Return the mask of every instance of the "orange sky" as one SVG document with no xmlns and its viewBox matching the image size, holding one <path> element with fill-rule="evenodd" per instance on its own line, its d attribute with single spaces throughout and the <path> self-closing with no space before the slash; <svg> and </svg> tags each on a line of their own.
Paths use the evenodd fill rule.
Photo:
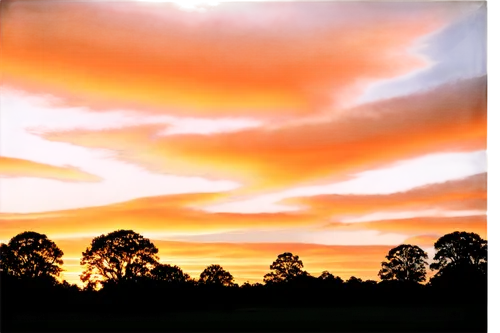
<svg viewBox="0 0 500 333">
<path fill-rule="evenodd" d="M 353 105 L 366 89 L 381 81 L 388 81 L 431 66 L 430 61 L 412 51 L 420 38 L 442 28 L 450 19 L 456 6 L 449 6 L 445 16 L 442 8 L 435 6 L 421 12 L 404 14 L 373 8 L 374 12 L 348 4 L 332 7 L 325 4 L 325 10 L 339 15 L 336 20 L 316 19 L 289 3 L 256 5 L 250 11 L 223 5 L 219 10 L 183 10 L 174 5 L 149 3 L 102 3 L 92 6 L 78 2 L 56 3 L 32 6 L 21 3 L 10 6 L 4 15 L 2 30 L 2 69 L 8 83 L 6 88 L 14 90 L 53 91 L 58 93 L 56 105 L 83 104 L 97 112 L 118 108 L 160 113 L 203 116 L 227 115 L 278 116 L 296 115 L 311 116 L 310 107 L 326 109 L 315 111 L 315 117 L 329 113 L 332 107 Z"/>
<path fill-rule="evenodd" d="M 215 261 L 234 274 L 238 283 L 251 282 L 262 282 L 263 272 L 267 272 L 272 263 L 280 253 L 287 251 L 300 254 L 300 258 L 304 263 L 304 269 L 316 276 L 320 275 L 322 271 L 328 270 L 345 279 L 354 275 L 361 278 L 377 280 L 377 274 L 381 260 L 387 253 L 391 246 L 330 246 L 311 244 L 284 243 L 280 244 L 264 243 L 203 243 L 155 241 L 155 245 L 160 249 L 159 257 L 162 262 L 177 265 L 193 277 L 197 278 L 204 268 Z M 79 269 L 79 250 L 91 243 L 89 239 L 77 239 L 69 241 L 58 241 L 67 250 L 66 269 L 64 273 L 65 278 L 73 280 Z"/>
<path fill-rule="evenodd" d="M 93 237 L 118 229 L 132 229 L 152 239 L 159 248 L 162 261 L 177 264 L 195 277 L 209 264 L 217 263 L 232 272 L 238 282 L 261 280 L 277 255 L 288 250 L 300 256 L 309 272 L 319 274 L 325 269 L 344 278 L 376 279 L 380 263 L 389 249 L 406 241 L 432 251 L 433 242 L 444 234 L 455 230 L 476 232 L 486 239 L 486 74 L 482 69 L 486 59 L 479 44 L 485 33 L 477 23 L 469 36 L 461 36 L 460 26 L 480 20 L 486 9 L 481 4 L 444 2 L 416 3 L 222 3 L 193 12 L 168 3 L 84 1 L 67 2 L 6 0 L 1 2 L 2 39 L 0 153 L 0 241 L 5 242 L 21 231 L 32 230 L 47 234 L 65 251 L 65 278 L 76 283 L 80 269 L 78 259 Z"/>
</svg>

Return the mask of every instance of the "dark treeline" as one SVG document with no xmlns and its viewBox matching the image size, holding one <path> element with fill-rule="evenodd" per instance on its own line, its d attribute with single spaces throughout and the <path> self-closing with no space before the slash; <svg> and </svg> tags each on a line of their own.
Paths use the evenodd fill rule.
<svg viewBox="0 0 500 333">
<path fill-rule="evenodd" d="M 196 278 L 192 278 L 178 267 L 159 263 L 158 250 L 150 240 L 130 230 L 119 230 L 95 238 L 82 255 L 81 264 L 84 268 L 81 279 L 85 286 L 81 288 L 60 280 L 63 251 L 44 235 L 34 232 L 25 232 L 12 238 L 9 243 L 1 245 L 1 331 L 180 331 L 184 330 L 215 331 L 328 331 L 336 332 L 365 331 L 393 332 L 412 331 L 485 332 L 487 319 L 487 242 L 474 233 L 456 232 L 445 235 L 435 243 L 436 253 L 429 268 L 437 273 L 427 282 L 427 253 L 415 245 L 403 244 L 391 249 L 382 262 L 378 275 L 381 281 L 363 280 L 353 277 L 345 281 L 331 272 L 324 271 L 320 276 L 313 276 L 307 272 L 298 256 L 288 252 L 278 255 L 261 283 L 236 285 L 232 274 L 217 264 L 210 265 Z"/>
</svg>

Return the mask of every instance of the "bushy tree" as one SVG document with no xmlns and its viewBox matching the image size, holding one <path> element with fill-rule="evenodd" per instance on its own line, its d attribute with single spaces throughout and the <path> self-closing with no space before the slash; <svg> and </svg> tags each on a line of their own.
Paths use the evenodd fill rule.
<svg viewBox="0 0 500 333">
<path fill-rule="evenodd" d="M 234 279 L 232 275 L 227 271 L 223 269 L 220 265 L 213 264 L 206 267 L 200 275 L 198 282 L 199 285 L 220 286 L 234 286 Z"/>
<path fill-rule="evenodd" d="M 470 232 L 461 232 L 457 231 L 445 235 L 438 239 L 434 246 L 436 250 L 434 261 L 429 267 L 433 270 L 438 270 L 437 275 L 441 275 L 445 270 L 447 268 L 454 266 L 467 266 L 472 267 L 486 274 L 487 262 L 487 241 L 481 238 L 478 234 Z"/>
<path fill-rule="evenodd" d="M 378 274 L 382 280 L 395 280 L 403 282 L 423 282 L 426 278 L 426 268 L 427 262 L 425 261 L 428 257 L 427 253 L 417 246 L 413 245 L 403 244 L 391 249 L 386 257 L 386 261 L 382 262 L 382 268 Z"/>
<path fill-rule="evenodd" d="M 430 265 L 431 269 L 439 271 L 430 279 L 430 284 L 437 287 L 451 289 L 465 289 L 470 290 L 474 289 L 481 290 L 481 288 L 485 289 L 487 285 L 487 241 L 483 239 L 478 235 L 474 233 L 457 231 L 442 236 L 435 244 L 436 253 L 434 257 L 434 262 Z"/>
<path fill-rule="evenodd" d="M 183 272 L 181 268 L 176 265 L 172 266 L 168 264 L 159 264 L 151 270 L 150 275 L 152 279 L 156 281 L 160 281 L 170 283 L 185 283 L 191 280 L 190 276 L 186 273 Z"/>
<path fill-rule="evenodd" d="M 271 272 L 266 274 L 264 277 L 264 281 L 266 284 L 273 283 L 278 283 L 289 282 L 300 276 L 305 274 L 303 270 L 304 265 L 297 255 L 293 255 L 291 252 L 286 252 L 279 255 L 275 261 L 270 266 Z"/>
<path fill-rule="evenodd" d="M 129 281 L 144 277 L 148 277 L 152 269 L 158 265 L 158 249 L 150 240 L 131 230 L 118 230 L 108 234 L 99 236 L 93 239 L 91 244 L 82 255 L 81 263 L 85 268 L 81 276 L 81 280 L 85 283 L 93 287 L 106 282 L 116 283 L 124 281 Z"/>
<path fill-rule="evenodd" d="M 3 273 L 16 277 L 29 278 L 58 278 L 62 270 L 61 266 L 63 263 L 62 257 L 64 252 L 58 246 L 45 235 L 32 231 L 26 231 L 15 236 L 10 240 L 8 244 L 1 244 L 0 267 Z"/>
</svg>

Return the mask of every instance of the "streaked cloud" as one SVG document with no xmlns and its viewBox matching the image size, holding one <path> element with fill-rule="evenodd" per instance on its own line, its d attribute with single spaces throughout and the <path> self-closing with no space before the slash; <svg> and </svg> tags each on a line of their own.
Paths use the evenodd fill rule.
<svg viewBox="0 0 500 333">
<path fill-rule="evenodd" d="M 486 238 L 487 225 L 486 220 L 486 215 L 475 215 L 471 216 L 447 217 L 423 217 L 400 219 L 394 219 L 378 221 L 350 223 L 332 223 L 323 227 L 327 230 L 333 229 L 343 231 L 368 230 L 376 230 L 382 232 L 388 232 L 398 234 L 402 234 L 413 235 L 423 231 L 431 233 L 436 233 L 442 235 L 456 231 L 466 231 L 478 233 L 481 237 Z"/>
<path fill-rule="evenodd" d="M 166 238 L 181 235 L 220 232 L 235 230 L 245 230 L 256 228 L 267 230 L 273 230 L 313 224 L 318 218 L 312 214 L 306 213 L 271 213 L 267 214 L 207 213 L 194 207 L 201 202 L 212 201 L 221 196 L 228 195 L 224 193 L 190 193 L 138 199 L 126 202 L 104 206 L 83 208 L 55 212 L 23 214 L 0 214 L 0 228 L 1 234 L 10 237 L 25 230 L 37 229 L 42 231 L 51 237 L 61 238 L 68 237 L 72 234 L 79 235 L 85 235 L 108 232 L 118 229 L 133 229 L 156 238 L 161 237 Z"/>
<path fill-rule="evenodd" d="M 334 193 L 345 194 L 388 194 L 406 191 L 425 185 L 460 179 L 466 177 L 479 174 L 487 170 L 485 149 L 479 151 L 456 153 L 455 152 L 430 154 L 407 160 L 402 160 L 383 168 L 361 172 L 354 179 L 329 186 L 324 188 Z"/>
<path fill-rule="evenodd" d="M 99 177 L 91 174 L 72 166 L 59 166 L 49 165 L 32 161 L 21 159 L 0 156 L 0 178 L 30 177 L 39 178 L 47 178 L 61 181 L 78 182 L 99 182 L 103 180 Z"/>
<path fill-rule="evenodd" d="M 23 178 L 3 178 L 0 188 L 0 212 L 36 212 L 102 205 L 133 199 L 138 197 L 177 193 L 198 192 L 227 191 L 238 187 L 239 183 L 222 179 L 212 179 L 200 177 L 184 177 L 171 174 L 154 174 L 138 166 L 114 160 L 110 151 L 103 149 L 89 149 L 65 143 L 46 141 L 38 135 L 48 130 L 72 131 L 79 128 L 92 130 L 117 129 L 134 124 L 144 124 L 160 131 L 187 132 L 202 134 L 224 131 L 228 131 L 247 126 L 256 126 L 251 121 L 242 119 L 234 121 L 230 119 L 220 121 L 212 119 L 181 119 L 177 117 L 158 116 L 142 117 L 136 112 L 128 111 L 119 111 L 103 113 L 94 113 L 82 107 L 52 109 L 50 105 L 58 98 L 48 95 L 34 95 L 9 89 L 2 89 L 2 95 L 0 113 L 0 152 L 7 158 L 30 161 L 41 164 L 56 166 L 71 165 L 103 180 L 98 183 L 73 185 L 49 179 Z M 59 173 L 52 169 L 51 178 L 67 178 L 69 171 Z M 23 171 L 19 166 L 9 174 Z M 5 169 L 13 164 L 3 163 L 1 167 Z M 158 133 L 158 135 L 170 135 L 170 133 Z M 44 191 L 32 191 L 35 187 Z"/>
<path fill-rule="evenodd" d="M 410 211 L 418 212 L 432 210 L 436 213 L 445 211 L 452 212 L 458 211 L 481 210 L 486 211 L 487 201 L 486 172 L 467 177 L 416 187 L 409 190 L 384 194 L 348 194 L 314 195 L 307 197 L 291 197 L 282 201 L 287 204 L 296 204 L 308 207 L 312 210 L 321 214 L 341 216 L 345 215 L 358 216 L 365 216 L 372 213 L 386 212 L 403 213 Z"/>
<path fill-rule="evenodd" d="M 346 87 L 358 87 L 362 79 L 369 81 L 396 76 L 427 65 L 424 58 L 406 51 L 417 38 L 430 32 L 448 19 L 441 8 L 440 15 L 429 9 L 420 11 L 420 15 L 364 16 L 370 24 L 355 20 L 336 22 L 322 16 L 322 25 L 296 25 L 299 21 L 313 22 L 320 10 L 336 13 L 338 5 L 332 4 L 309 5 L 313 10 L 303 11 L 300 5 L 280 4 L 281 15 L 275 5 L 260 4 L 257 9 L 243 4 L 225 4 L 203 14 L 180 12 L 170 4 L 108 3 L 75 2 L 71 3 L 51 3 L 50 8 L 43 3 L 13 2 L 3 14 L 3 82 L 7 85 L 35 92 L 48 92 L 63 98 L 68 105 L 77 106 L 85 105 L 94 109 L 133 109 L 173 115 L 226 116 L 243 115 L 268 118 L 270 113 L 278 118 L 318 113 L 318 106 L 344 104 L 350 93 Z M 244 14 L 250 9 L 278 19 L 264 22 L 255 15 Z M 369 53 L 371 57 L 359 57 L 358 53 Z M 63 20 L 69 14 L 73 20 Z M 136 61 L 143 57 L 149 61 Z"/>
<path fill-rule="evenodd" d="M 133 229 L 155 239 L 176 239 L 186 241 L 217 242 L 289 242 L 340 245 L 354 244 L 359 245 L 391 244 L 396 245 L 409 237 L 425 232 L 443 234 L 457 228 L 485 234 L 486 228 L 486 204 L 485 173 L 456 181 L 425 186 L 406 192 L 383 195 L 327 195 L 289 199 L 309 208 L 294 212 L 256 213 L 212 213 L 199 208 L 229 196 L 232 192 L 208 193 L 190 193 L 143 198 L 106 206 L 82 208 L 72 210 L 25 214 L 0 214 L 1 234 L 7 238 L 25 230 L 38 229 L 52 237 L 59 238 L 78 237 L 120 229 Z M 429 209 L 442 210 L 441 214 L 428 214 Z M 474 210 L 476 215 L 465 215 L 465 209 Z M 382 219 L 383 215 L 378 212 L 385 212 L 386 219 Z M 380 220 L 372 220 L 378 216 Z"/>
<path fill-rule="evenodd" d="M 353 179 L 330 184 L 293 188 L 286 190 L 249 198 L 234 198 L 230 201 L 204 207 L 209 212 L 256 212 L 296 211 L 300 209 L 300 205 L 307 202 L 293 199 L 297 197 L 319 197 L 320 195 L 337 194 L 337 198 L 342 199 L 339 205 L 350 207 L 361 199 L 367 203 L 374 199 L 377 209 L 387 209 L 377 200 L 385 200 L 389 196 L 375 196 L 379 194 L 396 194 L 421 187 L 423 192 L 428 190 L 422 186 L 432 186 L 438 183 L 456 181 L 469 176 L 476 176 L 480 200 L 474 203 L 461 201 L 455 203 L 455 207 L 460 206 L 464 209 L 482 209 L 486 204 L 486 183 L 485 174 L 480 174 L 486 170 L 486 157 L 484 151 L 469 153 L 454 153 L 429 155 L 411 160 L 401 161 L 390 167 L 363 172 L 353 175 Z M 406 207 L 409 202 L 397 202 L 394 206 Z M 429 204 L 424 209 L 436 207 Z M 408 177 L 415 174 L 419 177 Z M 321 208 L 315 205 L 315 209 Z M 423 168 L 427 171 L 422 173 Z"/>
<path fill-rule="evenodd" d="M 399 161 L 433 153 L 473 152 L 484 149 L 486 145 L 486 114 L 485 77 L 442 86 L 429 92 L 367 105 L 354 109 L 346 116 L 327 123 L 288 127 L 272 130 L 259 128 L 230 133 L 222 133 L 209 136 L 192 134 L 150 138 L 159 129 L 154 126 L 139 126 L 113 130 L 98 131 L 78 130 L 66 132 L 49 132 L 42 134 L 43 138 L 50 141 L 71 143 L 82 147 L 116 150 L 118 160 L 141 165 L 156 172 L 172 173 L 191 176 L 207 175 L 218 178 L 229 179 L 245 184 L 250 190 L 276 188 L 321 180 L 325 182 L 332 178 L 337 181 L 351 178 L 353 174 L 379 168 Z M 170 156 L 178 156 L 174 161 Z"/>
</svg>

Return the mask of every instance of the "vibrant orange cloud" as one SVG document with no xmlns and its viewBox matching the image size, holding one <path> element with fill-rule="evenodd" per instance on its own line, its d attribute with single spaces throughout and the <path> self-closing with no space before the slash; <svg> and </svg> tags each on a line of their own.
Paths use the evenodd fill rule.
<svg viewBox="0 0 500 333">
<path fill-rule="evenodd" d="M 444 24 L 434 14 L 422 15 L 418 17 L 382 18 L 370 25 L 354 20 L 349 24 L 331 24 L 313 28 L 299 28 L 293 19 L 276 21 L 262 28 L 238 19 L 238 12 L 220 14 L 216 11 L 201 14 L 180 12 L 169 5 L 147 11 L 140 4 L 124 3 L 55 2 L 48 6 L 43 2 L 14 2 L 5 5 L 2 14 L 2 71 L 4 83 L 34 92 L 41 91 L 64 98 L 67 103 L 107 109 L 125 108 L 196 115 L 234 115 L 238 113 L 253 116 L 268 116 L 270 111 L 281 116 L 318 112 L 318 107 L 335 102 L 340 97 L 345 100 L 347 87 L 355 87 L 359 82 L 394 77 L 428 65 L 425 61 L 407 51 L 417 39 Z"/>
<path fill-rule="evenodd" d="M 353 275 L 361 278 L 378 280 L 377 275 L 381 263 L 391 246 L 331 246 L 311 244 L 293 243 L 202 243 L 159 241 L 152 239 L 153 243 L 159 248 L 159 255 L 162 262 L 178 265 L 193 277 L 197 278 L 203 269 L 210 264 L 220 264 L 232 273 L 238 283 L 242 283 L 246 281 L 255 282 L 262 282 L 263 276 L 270 271 L 269 267 L 279 254 L 286 252 L 291 252 L 299 256 L 304 264 L 304 269 L 317 277 L 322 271 L 327 270 L 340 277 L 347 279 Z M 56 240 L 57 245 L 65 252 L 65 261 L 65 278 L 73 282 L 78 282 L 78 275 L 81 270 L 79 259 L 82 253 L 91 242 L 90 238 L 68 240 L 64 239 Z"/>
<path fill-rule="evenodd" d="M 63 167 L 50 165 L 22 159 L 0 156 L 0 178 L 5 177 L 30 177 L 54 179 L 56 180 L 74 182 L 98 182 L 103 180 L 99 177 L 83 171 L 78 168 L 71 166 L 65 166 Z"/>
<path fill-rule="evenodd" d="M 328 180 L 335 175 L 337 180 L 359 172 L 381 167 L 402 159 L 408 159 L 432 153 L 474 151 L 486 148 L 486 78 L 482 77 L 445 85 L 427 92 L 364 105 L 349 111 L 344 116 L 325 123 L 304 125 L 274 129 L 262 128 L 210 135 L 189 135 L 155 136 L 155 129 L 149 125 L 104 131 L 90 131 L 86 130 L 44 133 L 42 138 L 88 147 L 111 149 L 117 151 L 117 158 L 141 165 L 153 171 L 189 175 L 203 175 L 236 180 L 256 189 L 281 187 L 292 184 L 305 184 L 309 181 Z"/>
<path fill-rule="evenodd" d="M 136 199 L 131 201 L 112 205 L 41 213 L 19 214 L 0 214 L 0 239 L 4 239 L 26 230 L 39 230 L 51 237 L 72 237 L 100 233 L 105 233 L 118 229 L 132 229 L 142 233 L 167 235 L 183 233 L 191 234 L 221 232 L 236 230 L 245 230 L 255 228 L 272 230 L 277 229 L 311 225 L 319 219 L 309 212 L 240 214 L 236 213 L 209 213 L 189 206 L 214 200 L 224 194 L 202 193 L 193 194 L 170 195 L 158 197 Z"/>
<path fill-rule="evenodd" d="M 369 222 L 345 223 L 331 223 L 322 227 L 325 229 L 332 229 L 345 231 L 364 230 L 375 230 L 387 233 L 395 233 L 412 235 L 424 233 L 444 234 L 456 231 L 461 231 L 474 232 L 478 234 L 483 238 L 487 238 L 487 222 L 486 215 L 478 215 L 476 216 L 440 217 L 424 217 L 386 220 Z"/>
<path fill-rule="evenodd" d="M 457 180 L 436 184 L 427 185 L 404 192 L 382 195 L 323 195 L 304 198 L 289 198 L 286 203 L 298 203 L 307 205 L 311 211 L 323 217 L 329 216 L 333 219 L 345 216 L 351 216 L 362 215 L 380 212 L 416 212 L 435 209 L 444 211 L 483 210 L 486 214 L 487 202 L 486 181 L 487 175 L 484 173 Z M 486 215 L 444 217 L 434 216 L 384 220 L 367 222 L 343 223 L 337 222 L 329 224 L 322 228 L 347 231 L 364 230 L 375 230 L 387 233 L 409 234 L 409 240 L 425 246 L 433 245 L 439 236 L 454 231 L 461 230 L 478 233 L 481 237 L 486 238 L 487 234 L 487 220 Z M 426 232 L 426 237 L 420 236 Z"/>
<path fill-rule="evenodd" d="M 384 195 L 322 195 L 299 198 L 290 198 L 282 201 L 287 204 L 299 204 L 307 206 L 318 215 L 324 216 L 361 215 L 378 212 L 403 211 L 417 211 L 434 209 L 445 210 L 486 210 L 487 204 L 486 172 L 462 179 L 427 185 L 407 191 Z"/>
</svg>

